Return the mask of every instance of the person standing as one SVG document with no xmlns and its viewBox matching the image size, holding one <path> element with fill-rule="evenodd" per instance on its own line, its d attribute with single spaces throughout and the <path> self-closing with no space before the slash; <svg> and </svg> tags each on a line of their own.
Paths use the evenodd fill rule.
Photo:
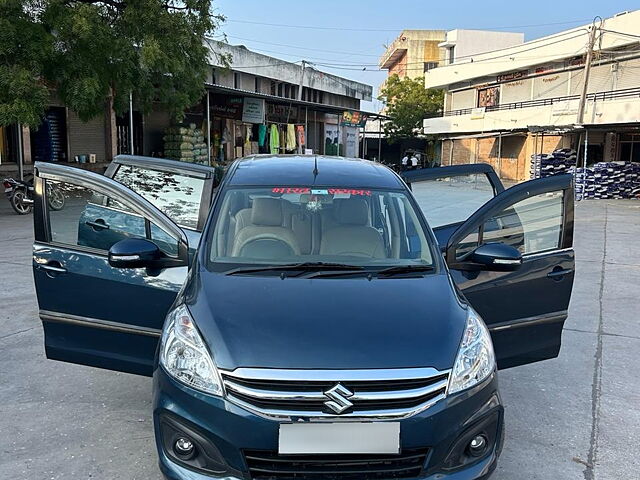
<svg viewBox="0 0 640 480">
<path fill-rule="evenodd" d="M 408 170 L 407 169 L 409 160 L 408 153 L 405 153 L 405 154 L 401 161 L 401 167 L 402 171 Z"/>
<path fill-rule="evenodd" d="M 410 160 L 411 164 L 411 169 L 417 169 L 418 165 L 418 159 L 416 155 L 414 154 L 413 153 Z"/>
</svg>

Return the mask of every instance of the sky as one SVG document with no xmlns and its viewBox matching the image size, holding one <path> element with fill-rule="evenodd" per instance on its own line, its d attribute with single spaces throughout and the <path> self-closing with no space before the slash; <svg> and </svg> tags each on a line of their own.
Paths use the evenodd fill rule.
<svg viewBox="0 0 640 480">
<path fill-rule="evenodd" d="M 386 48 L 399 34 L 402 29 L 475 29 L 524 32 L 526 41 L 592 22 L 595 16 L 608 17 L 620 12 L 639 8 L 638 0 L 573 0 L 499 1 L 491 0 L 477 1 L 461 0 L 436 2 L 431 0 L 355 0 L 347 1 L 325 0 L 321 1 L 289 0 L 213 0 L 215 12 L 227 16 L 227 21 L 217 30 L 216 35 L 225 34 L 230 44 L 243 45 L 252 50 L 289 61 L 309 60 L 320 70 L 372 85 L 377 97 L 378 85 L 385 79 L 386 71 L 379 71 L 377 61 Z M 362 102 L 362 110 L 378 111 L 381 102 Z"/>
</svg>

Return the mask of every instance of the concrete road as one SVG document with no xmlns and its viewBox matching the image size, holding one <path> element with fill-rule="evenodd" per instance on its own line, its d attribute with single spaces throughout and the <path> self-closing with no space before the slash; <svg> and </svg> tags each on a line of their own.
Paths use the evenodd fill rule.
<svg viewBox="0 0 640 480">
<path fill-rule="evenodd" d="M 500 379 L 507 420 L 505 449 L 493 480 L 537 479 L 552 480 L 615 480 L 640 478 L 640 383 L 638 379 L 640 279 L 640 202 L 615 201 L 584 202 L 576 207 L 577 278 L 559 359 L 500 372 Z M 83 479 L 160 479 L 151 424 L 151 379 L 45 360 L 31 271 L 32 216 L 18 217 L 9 209 L 8 201 L 0 200 L 0 478 L 16 480 Z"/>
</svg>

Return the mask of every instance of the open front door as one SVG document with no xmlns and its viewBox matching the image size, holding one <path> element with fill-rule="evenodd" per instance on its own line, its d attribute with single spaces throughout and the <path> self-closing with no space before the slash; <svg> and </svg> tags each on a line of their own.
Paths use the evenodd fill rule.
<svg viewBox="0 0 640 480">
<path fill-rule="evenodd" d="M 148 201 L 119 183 L 101 175 L 61 165 L 36 163 L 34 224 L 35 234 L 33 269 L 41 319 L 43 324 L 47 357 L 51 359 L 146 375 L 152 374 L 155 351 L 166 314 L 186 278 L 188 257 L 188 246 L 184 232 Z M 109 263 L 108 250 L 114 243 L 127 238 L 140 238 L 150 240 L 158 246 L 164 258 L 170 259 L 174 267 L 150 271 L 144 268 L 114 268 Z M 64 207 L 54 209 L 46 198 L 55 190 L 64 194 Z"/>
<path fill-rule="evenodd" d="M 573 179 L 571 175 L 560 175 L 522 183 L 502 192 L 479 209 L 450 236 L 446 250 L 446 260 L 455 283 L 486 323 L 492 336 L 500 369 L 556 357 L 560 350 L 562 328 L 567 315 L 574 277 L 573 224 Z M 522 264 L 509 272 L 504 269 L 488 267 L 474 263 L 474 251 L 478 246 L 498 242 L 515 247 L 522 256 Z"/>
<path fill-rule="evenodd" d="M 478 209 L 484 204 L 500 193 L 504 191 L 504 186 L 490 165 L 481 163 L 406 171 L 401 175 L 411 189 L 414 196 L 434 232 L 441 247 L 446 245 L 452 233 Z"/>
</svg>

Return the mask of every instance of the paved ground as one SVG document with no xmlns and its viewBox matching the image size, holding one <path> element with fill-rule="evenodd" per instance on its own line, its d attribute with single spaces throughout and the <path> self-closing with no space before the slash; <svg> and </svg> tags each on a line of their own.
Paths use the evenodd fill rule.
<svg viewBox="0 0 640 480">
<path fill-rule="evenodd" d="M 640 478 L 640 385 L 637 366 L 640 347 L 638 312 L 640 289 L 640 202 L 584 202 L 577 206 L 576 248 L 578 258 L 576 284 L 559 359 L 501 372 L 500 379 L 507 412 L 507 443 L 494 480 L 536 479 L 553 480 L 624 480 Z M 159 479 L 151 421 L 151 379 L 49 361 L 44 358 L 42 331 L 37 313 L 30 263 L 32 216 L 18 217 L 9 210 L 8 202 L 0 198 L 0 433 L 0 478 L 18 480 L 81 479 Z"/>
</svg>

